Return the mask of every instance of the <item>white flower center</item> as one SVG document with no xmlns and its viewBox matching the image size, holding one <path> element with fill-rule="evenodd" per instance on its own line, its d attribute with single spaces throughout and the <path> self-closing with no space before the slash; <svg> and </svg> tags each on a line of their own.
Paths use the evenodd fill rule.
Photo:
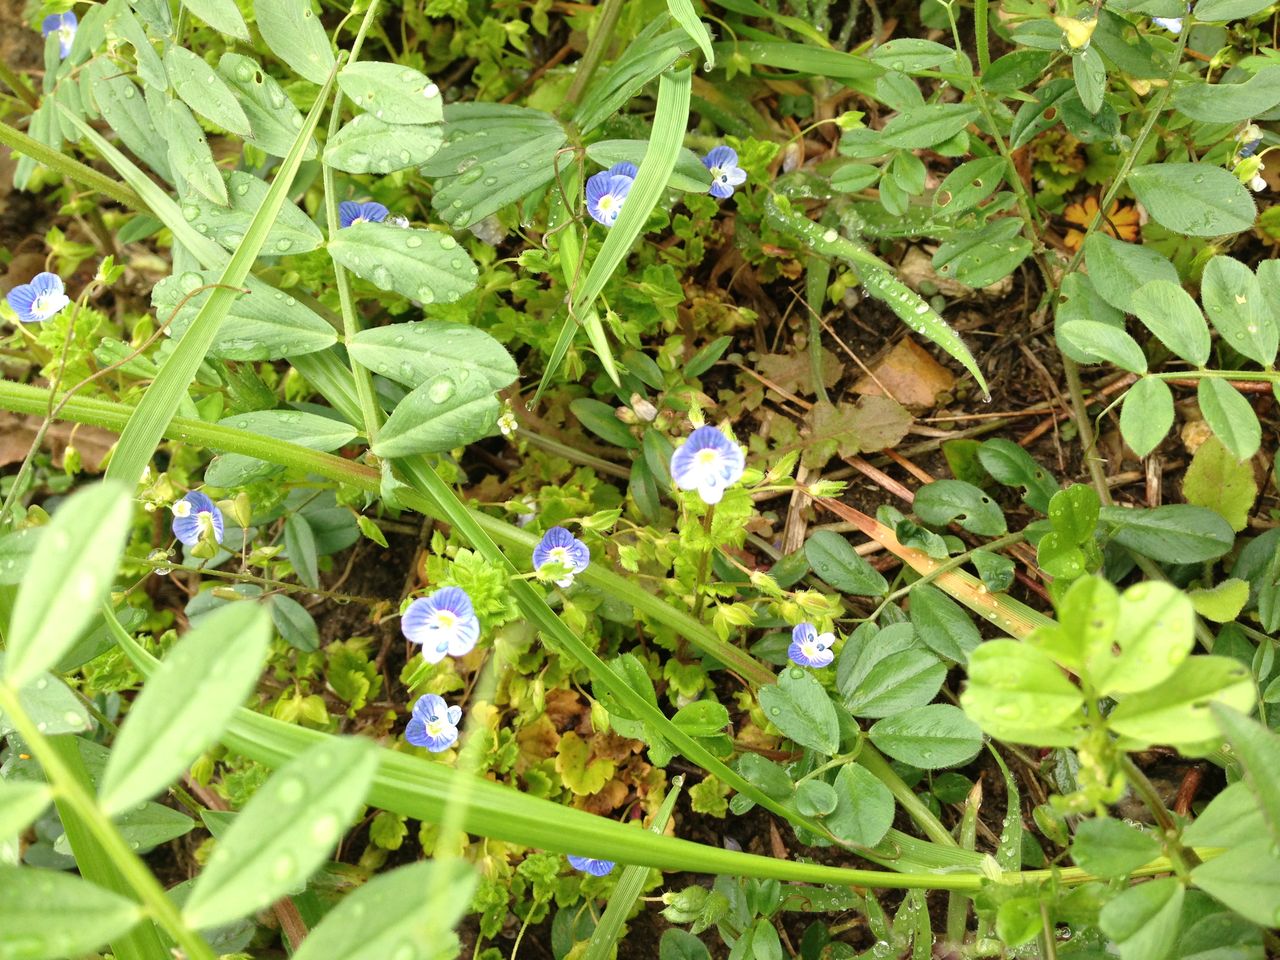
<svg viewBox="0 0 1280 960">
<path fill-rule="evenodd" d="M 600 199 L 598 205 L 600 212 L 604 214 L 608 214 L 614 211 L 616 200 L 613 194 L 605 194 Z"/>
<path fill-rule="evenodd" d="M 31 314 L 44 319 L 56 314 L 67 302 L 65 295 L 54 292 L 47 292 L 38 295 L 33 302 Z"/>
<path fill-rule="evenodd" d="M 441 736 L 448 726 L 444 719 L 440 718 L 436 718 L 427 721 L 426 725 L 426 730 L 429 736 L 433 738 L 437 738 Z"/>
<path fill-rule="evenodd" d="M 75 34 L 75 28 L 69 24 L 63 24 L 57 31 L 61 42 L 68 43 L 73 41 Z"/>
<path fill-rule="evenodd" d="M 549 552 L 549 561 L 568 567 L 572 567 L 573 565 L 568 555 L 566 547 L 555 547 Z"/>
<path fill-rule="evenodd" d="M 186 500 L 179 500 L 173 504 L 172 511 L 175 517 L 184 518 L 190 516 L 192 508 L 190 502 Z"/>
<path fill-rule="evenodd" d="M 720 460 L 720 456 L 719 452 L 713 449 L 705 449 L 700 451 L 696 455 L 696 462 L 701 466 L 706 468 L 713 469 L 718 466 Z"/>
</svg>

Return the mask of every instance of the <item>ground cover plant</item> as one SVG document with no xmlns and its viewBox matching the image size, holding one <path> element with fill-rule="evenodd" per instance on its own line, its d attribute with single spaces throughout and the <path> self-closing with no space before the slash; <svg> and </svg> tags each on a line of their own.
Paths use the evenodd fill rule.
<svg viewBox="0 0 1280 960">
<path fill-rule="evenodd" d="M 8 7 L 0 73 L 0 260 L 7 269 L 0 412 L 0 959 L 217 957 L 747 960 L 964 957 L 1258 958 L 1280 954 L 1279 515 L 1274 455 L 1280 336 L 1280 222 L 1269 203 L 1280 94 L 1275 12 L 1265 0 L 827 2 L 823 0 L 355 3 L 267 0 L 112 0 Z"/>
</svg>

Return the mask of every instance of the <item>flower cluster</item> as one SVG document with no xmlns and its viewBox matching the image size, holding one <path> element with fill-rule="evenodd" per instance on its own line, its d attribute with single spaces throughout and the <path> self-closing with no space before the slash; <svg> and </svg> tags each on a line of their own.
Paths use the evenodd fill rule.
<svg viewBox="0 0 1280 960">
<path fill-rule="evenodd" d="M 443 587 L 427 597 L 414 599 L 403 613 L 401 620 L 401 630 L 409 641 L 422 646 L 424 659 L 430 663 L 437 663 L 447 655 L 457 657 L 466 655 L 475 647 L 480 635 L 480 625 L 467 592 L 457 587 Z"/>
<path fill-rule="evenodd" d="M 425 748 L 432 752 L 441 752 L 452 746 L 458 739 L 458 726 L 463 712 L 459 706 L 449 706 L 443 698 L 435 694 L 427 694 L 420 697 L 414 704 L 411 717 L 405 731 L 405 738 L 410 744 Z"/>
<path fill-rule="evenodd" d="M 604 876 L 610 873 L 615 867 L 615 863 L 610 860 L 570 855 L 567 858 L 571 866 L 575 869 L 593 876 Z"/>
<path fill-rule="evenodd" d="M 721 500 L 726 489 L 742 477 L 745 466 L 744 453 L 734 440 L 715 427 L 701 426 L 694 430 L 681 446 L 675 450 L 671 462 L 671 474 L 680 490 L 696 490 L 706 504 L 715 504 Z"/>
<path fill-rule="evenodd" d="M 362 202 L 344 201 L 339 204 L 338 212 L 340 227 L 345 228 L 358 223 L 370 222 L 379 223 L 384 222 L 389 214 L 388 208 L 381 204 L 373 201 Z"/>
<path fill-rule="evenodd" d="M 532 559 L 535 570 L 541 574 L 544 567 L 550 565 L 554 567 L 554 574 L 559 576 L 554 583 L 563 588 L 570 586 L 576 576 L 588 567 L 590 560 L 589 548 L 564 527 L 556 526 L 546 531 L 542 539 L 534 549 Z"/>
<path fill-rule="evenodd" d="M 173 503 L 171 509 L 173 514 L 172 531 L 175 537 L 187 547 L 195 547 L 210 536 L 215 543 L 222 543 L 224 534 L 224 518 L 222 512 L 207 495 L 199 491 L 192 491 Z"/>
<path fill-rule="evenodd" d="M 800 666 L 820 668 L 830 665 L 834 659 L 834 654 L 831 648 L 835 639 L 834 634 L 829 632 L 820 634 L 812 623 L 804 622 L 795 626 L 792 632 L 792 641 L 788 650 L 789 659 Z"/>
<path fill-rule="evenodd" d="M 63 281 L 55 274 L 48 272 L 40 272 L 29 283 L 16 286 L 8 293 L 6 299 L 21 321 L 26 323 L 46 321 L 66 307 L 71 302 L 65 291 Z"/>
<path fill-rule="evenodd" d="M 615 164 L 607 170 L 596 174 L 589 178 L 585 186 L 586 208 L 589 215 L 604 226 L 611 227 L 615 224 L 638 172 L 635 164 L 623 161 Z M 719 146 L 712 149 L 702 161 L 713 179 L 708 193 L 723 200 L 732 196 L 735 188 L 746 181 L 748 174 L 738 166 L 738 154 L 728 146 Z"/>
<path fill-rule="evenodd" d="M 76 33 L 78 22 L 76 15 L 70 11 L 59 14 L 52 14 L 45 17 L 42 23 L 42 36 L 47 37 L 51 34 L 57 34 L 60 48 L 60 59 L 65 58 L 69 55 Z"/>
</svg>

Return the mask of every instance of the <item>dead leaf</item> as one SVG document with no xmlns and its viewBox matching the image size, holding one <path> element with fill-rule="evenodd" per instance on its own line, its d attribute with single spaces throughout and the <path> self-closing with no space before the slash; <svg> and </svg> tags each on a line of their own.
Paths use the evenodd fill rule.
<svg viewBox="0 0 1280 960">
<path fill-rule="evenodd" d="M 899 403 L 886 397 L 865 396 L 855 404 L 841 402 L 838 406 L 827 403 L 816 403 L 805 419 L 808 430 L 802 461 L 807 467 L 820 468 L 834 456 L 848 457 L 863 452 L 872 452 L 894 446 L 905 436 L 912 422 L 911 414 Z"/>
<path fill-rule="evenodd" d="M 97 473 L 105 457 L 118 438 L 116 434 L 95 427 L 62 422 L 53 424 L 46 433 L 43 446 L 51 453 L 53 466 L 62 468 L 67 447 L 73 445 L 80 455 L 83 467 L 87 472 Z M 0 417 L 0 467 L 22 462 L 35 439 L 43 418 L 34 415 L 24 416 L 4 412 Z"/>
<path fill-rule="evenodd" d="M 871 396 L 884 396 L 886 391 L 904 406 L 916 408 L 931 408 L 936 404 L 938 395 L 951 390 L 956 382 L 953 375 L 934 359 L 932 355 L 910 337 L 902 339 L 881 359 L 870 368 L 874 378 L 865 375 L 852 386 L 853 392 Z"/>
<path fill-rule="evenodd" d="M 587 797 L 578 805 L 580 809 L 593 814 L 604 816 L 612 813 L 625 802 L 631 791 L 629 787 L 618 778 L 614 778 L 607 783 L 597 792 Z"/>
<path fill-rule="evenodd" d="M 761 354 L 756 363 L 757 372 L 785 391 L 795 394 L 812 395 L 816 392 L 813 382 L 811 358 L 807 352 L 794 354 Z M 825 387 L 832 387 L 839 379 L 842 372 L 840 360 L 832 352 L 822 349 L 822 378 Z"/>
</svg>

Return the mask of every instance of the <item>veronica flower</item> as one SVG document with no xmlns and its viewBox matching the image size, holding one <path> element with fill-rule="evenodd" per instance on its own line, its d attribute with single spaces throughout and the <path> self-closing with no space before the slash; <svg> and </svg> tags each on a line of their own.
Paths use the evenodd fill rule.
<svg viewBox="0 0 1280 960">
<path fill-rule="evenodd" d="M 212 534 L 214 540 L 218 543 L 223 542 L 224 528 L 224 520 L 222 512 L 207 495 L 199 491 L 192 491 L 172 504 L 171 510 L 173 514 L 172 531 L 175 537 L 186 546 L 193 547 L 200 543 L 207 532 Z"/>
<path fill-rule="evenodd" d="M 411 718 L 406 726 L 405 739 L 412 745 L 423 747 L 432 752 L 443 752 L 458 740 L 458 724 L 463 713 L 460 706 L 448 706 L 443 698 L 435 694 L 427 694 L 417 699 L 413 707 Z"/>
<path fill-rule="evenodd" d="M 1180 34 L 1183 26 L 1183 18 L 1152 17 L 1153 22 L 1170 32 L 1176 35 Z"/>
<path fill-rule="evenodd" d="M 713 196 L 722 199 L 732 197 L 735 187 L 744 183 L 747 178 L 747 173 L 738 166 L 738 155 L 731 147 L 721 145 L 712 149 L 702 161 L 711 174 L 712 182 L 709 193 Z"/>
<path fill-rule="evenodd" d="M 617 163 L 610 167 L 607 173 L 612 176 L 625 176 L 634 179 L 638 173 L 638 168 L 634 163 L 623 161 Z"/>
<path fill-rule="evenodd" d="M 609 860 L 569 855 L 567 858 L 571 866 L 575 869 L 597 877 L 609 874 L 615 868 L 615 863 Z"/>
<path fill-rule="evenodd" d="M 634 180 L 629 176 L 605 171 L 594 175 L 587 181 L 585 191 L 587 212 L 598 222 L 607 227 L 612 227 L 616 221 Z"/>
<path fill-rule="evenodd" d="M 372 201 L 364 202 L 344 201 L 339 204 L 339 219 L 340 227 L 345 228 L 357 223 L 370 222 L 383 222 L 388 217 L 389 211 L 384 205 Z"/>
<path fill-rule="evenodd" d="M 62 310 L 71 302 L 65 291 L 63 281 L 55 274 L 48 272 L 40 272 L 29 283 L 16 286 L 9 292 L 6 299 L 22 322 L 39 322 L 47 320 Z"/>
<path fill-rule="evenodd" d="M 465 591 L 457 587 L 446 587 L 432 593 L 429 597 L 414 599 L 401 617 L 401 630 L 409 641 L 423 646 L 423 658 L 431 663 L 439 662 L 446 655 L 457 657 L 464 656 L 474 648 L 480 636 L 480 626 L 469 597 Z"/>
<path fill-rule="evenodd" d="M 830 665 L 835 657 L 831 647 L 835 639 L 832 633 L 819 634 L 812 623 L 804 622 L 794 627 L 792 634 L 792 642 L 789 647 L 788 656 L 793 662 L 801 666 L 821 668 Z"/>
<path fill-rule="evenodd" d="M 563 527 L 557 526 L 548 529 L 533 551 L 533 563 L 535 570 L 539 571 L 548 564 L 556 564 L 559 568 L 569 571 L 562 578 L 555 581 L 558 586 L 567 587 L 571 585 L 576 574 L 580 573 L 588 567 L 590 559 L 590 549 Z"/>
<path fill-rule="evenodd" d="M 68 56 L 76 33 L 78 22 L 76 15 L 69 11 L 61 14 L 51 14 L 44 19 L 42 25 L 42 36 L 47 37 L 52 33 L 57 33 L 60 46 L 60 59 Z"/>
<path fill-rule="evenodd" d="M 671 462 L 672 476 L 680 490 L 697 490 L 704 502 L 714 504 L 720 501 L 726 488 L 740 479 L 744 471 L 745 461 L 743 451 L 736 443 L 717 428 L 710 426 L 701 426 L 695 430 L 673 454 Z"/>
</svg>

